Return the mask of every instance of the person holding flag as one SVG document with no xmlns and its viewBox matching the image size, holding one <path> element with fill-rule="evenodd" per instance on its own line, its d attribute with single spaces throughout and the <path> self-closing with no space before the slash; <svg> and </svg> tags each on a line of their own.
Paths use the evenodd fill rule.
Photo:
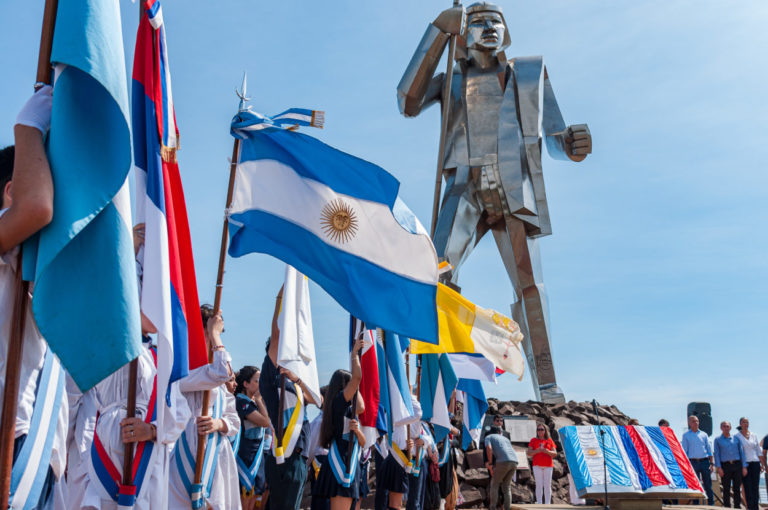
<svg viewBox="0 0 768 510">
<path fill-rule="evenodd" d="M 221 340 L 224 324 L 221 315 L 213 315 L 211 305 L 202 305 L 201 310 L 202 321 L 207 325 L 206 338 L 209 350 L 213 352 L 213 362 L 191 371 L 177 383 L 189 406 L 194 418 L 189 420 L 173 451 L 171 462 L 170 487 L 168 492 L 169 508 L 179 509 L 186 508 L 199 509 L 228 510 L 241 508 L 236 461 L 233 450 L 226 438 L 237 434 L 240 428 L 240 420 L 236 410 L 235 398 L 224 386 L 231 377 L 230 356 Z M 196 461 L 195 455 L 198 440 L 206 440 L 205 456 L 203 460 L 201 484 L 194 484 Z M 203 414 L 203 400 L 205 391 L 211 391 L 210 407 Z"/>
<path fill-rule="evenodd" d="M 335 371 L 329 383 L 323 407 L 323 416 L 320 431 L 319 444 L 329 451 L 326 461 L 322 464 L 312 495 L 330 499 L 331 510 L 348 510 L 360 496 L 360 451 L 365 447 L 366 439 L 360 428 L 357 416 L 364 412 L 364 402 L 358 391 L 362 375 L 361 363 L 358 355 L 365 344 L 362 338 L 355 342 L 350 357 L 351 373 L 341 369 Z"/>
<path fill-rule="evenodd" d="M 12 431 L 14 452 L 11 479 L 10 503 L 14 507 L 42 506 L 53 501 L 58 482 L 66 467 L 66 441 L 68 426 L 68 404 L 64 390 L 64 371 L 38 330 L 32 315 L 31 307 L 27 306 L 24 331 L 15 427 Z M 0 150 L 0 353 L 0 395 L 4 392 L 9 369 L 7 356 L 16 288 L 18 250 L 22 243 L 51 221 L 54 191 L 43 139 L 50 125 L 52 93 L 51 86 L 44 86 L 29 99 L 18 115 L 14 129 L 15 145 Z"/>
<path fill-rule="evenodd" d="M 319 387 L 317 392 L 294 372 L 279 366 L 281 339 L 282 332 L 278 326 L 278 320 L 283 302 L 283 288 L 277 295 L 272 322 L 271 335 L 266 346 L 266 352 L 259 380 L 259 386 L 274 432 L 273 447 L 265 459 L 265 471 L 268 487 L 273 488 L 279 487 L 281 491 L 281 498 L 270 498 L 270 509 L 275 510 L 298 510 L 307 476 L 307 461 L 309 442 L 309 424 L 305 413 L 306 405 L 311 404 L 321 407 L 322 401 L 319 396 Z"/>
</svg>

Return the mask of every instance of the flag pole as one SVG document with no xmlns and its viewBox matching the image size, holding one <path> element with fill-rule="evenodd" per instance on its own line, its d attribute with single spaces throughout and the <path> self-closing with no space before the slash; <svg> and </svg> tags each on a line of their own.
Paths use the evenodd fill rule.
<svg viewBox="0 0 768 510">
<path fill-rule="evenodd" d="M 128 388 L 126 412 L 126 418 L 131 418 L 135 417 L 138 370 L 138 357 L 130 361 L 128 377 Z M 135 442 L 124 443 L 123 473 L 122 476 L 122 484 L 126 486 L 133 486 L 133 465 L 135 446 Z M 139 25 L 144 13 L 143 0 L 139 0 Z M 151 409 L 147 411 L 151 414 Z"/>
<path fill-rule="evenodd" d="M 348 444 L 347 456 L 346 461 L 346 471 L 349 472 L 351 471 L 351 460 L 352 454 L 354 450 L 354 445 L 353 441 L 356 441 L 356 438 L 350 433 Z M 352 419 L 357 420 L 357 403 L 359 392 L 359 388 L 355 393 L 353 398 L 352 407 Z M 365 333 L 365 325 L 362 321 L 360 326 L 361 330 L 360 337 L 362 337 Z M 358 358 L 361 358 L 362 353 L 358 351 Z M 354 338 L 355 343 L 359 338 Z M 354 342 L 352 347 L 354 348 Z M 358 422 L 358 428 L 359 426 L 359 420 Z"/>
<path fill-rule="evenodd" d="M 23 350 L 23 342 L 29 296 L 29 282 L 23 280 L 22 272 L 22 249 L 19 245 L 14 286 L 15 291 L 6 362 L 5 384 L 3 394 L 2 416 L 0 418 L 0 510 L 9 509 L 9 503 L 15 433 L 15 427 Z M 51 68 L 50 63 L 58 0 L 46 0 L 44 10 L 37 69 L 35 88 L 51 83 Z"/>
<path fill-rule="evenodd" d="M 230 165 L 230 172 L 221 240 L 217 277 L 213 309 L 214 316 L 220 312 L 223 279 L 228 241 L 228 224 L 227 213 L 232 203 L 237 165 L 239 160 L 240 146 L 240 139 L 235 137 Z M 203 465 L 203 460 L 205 453 L 205 442 L 201 439 L 204 437 L 199 435 L 197 445 L 194 480 L 195 485 L 201 483 Z M 246 95 L 247 77 L 244 73 L 241 92 L 236 90 L 236 94 L 240 97 L 239 111 L 246 110 L 245 104 L 249 99 Z M 207 416 L 210 403 L 210 390 L 205 390 L 203 398 L 201 416 Z M 212 359 L 212 352 L 209 347 L 208 352 L 209 364 Z"/>
<path fill-rule="evenodd" d="M 442 177 L 446 142 L 448 131 L 448 124 L 451 106 L 452 80 L 457 41 L 457 35 L 453 34 L 450 37 L 449 48 L 443 93 L 441 125 L 434 194 L 430 233 L 432 238 L 434 238 L 439 210 L 442 182 Z M 460 0 L 453 0 L 453 7 L 458 7 L 460 4 Z"/>
</svg>

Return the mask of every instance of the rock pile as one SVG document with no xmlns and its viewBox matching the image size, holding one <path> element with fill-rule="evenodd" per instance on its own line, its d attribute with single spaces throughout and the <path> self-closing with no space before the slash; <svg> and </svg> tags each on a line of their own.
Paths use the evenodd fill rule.
<svg viewBox="0 0 768 510">
<path fill-rule="evenodd" d="M 498 414 L 510 416 L 525 416 L 532 420 L 546 424 L 552 433 L 552 437 L 557 446 L 558 455 L 554 460 L 554 467 L 552 485 L 552 503 L 570 503 L 566 460 L 556 430 L 564 426 L 573 425 L 588 425 L 596 423 L 591 403 L 570 401 L 562 404 L 547 404 L 530 401 L 525 402 L 501 401 L 492 398 L 488 400 L 490 415 Z M 458 452 L 457 461 L 457 473 L 464 502 L 459 508 L 488 508 L 489 502 L 488 488 L 490 484 L 490 478 L 487 468 L 470 468 L 463 452 Z M 513 503 L 535 503 L 534 482 L 530 471 L 520 471 L 516 482 L 513 486 Z M 630 418 L 613 406 L 599 406 L 602 425 L 627 425 Z"/>
</svg>

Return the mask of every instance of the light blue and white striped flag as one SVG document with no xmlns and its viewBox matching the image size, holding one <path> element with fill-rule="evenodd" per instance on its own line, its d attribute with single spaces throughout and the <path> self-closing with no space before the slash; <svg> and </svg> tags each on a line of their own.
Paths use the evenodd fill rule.
<svg viewBox="0 0 768 510">
<path fill-rule="evenodd" d="M 435 303 L 438 272 L 437 258 L 431 239 L 413 214 L 398 198 L 399 182 L 382 168 L 333 148 L 309 136 L 274 126 L 275 121 L 252 112 L 242 112 L 233 120 L 232 131 L 242 142 L 232 207 L 229 212 L 230 232 L 229 254 L 236 257 L 253 252 L 268 253 L 288 263 L 317 283 L 348 311 L 371 327 L 378 327 L 412 338 L 437 343 L 437 315 Z"/>
<path fill-rule="evenodd" d="M 142 349 L 138 297 L 127 178 L 131 165 L 131 141 L 124 55 L 119 4 L 112 0 L 59 0 L 51 59 L 60 69 L 54 88 L 51 126 L 48 143 L 48 153 L 55 191 L 53 221 L 25 246 L 25 278 L 34 280 L 33 311 L 39 330 L 81 390 L 85 391 L 138 355 Z"/>
</svg>

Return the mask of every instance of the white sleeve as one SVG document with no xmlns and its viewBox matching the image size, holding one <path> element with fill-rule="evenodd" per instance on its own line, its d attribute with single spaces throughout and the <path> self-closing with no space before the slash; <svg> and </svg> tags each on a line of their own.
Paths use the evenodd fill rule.
<svg viewBox="0 0 768 510">
<path fill-rule="evenodd" d="M 185 377 L 179 380 L 179 388 L 181 392 L 203 391 L 215 389 L 225 383 L 230 377 L 228 369 L 231 358 L 228 352 L 224 350 L 215 350 L 213 357 L 213 362 L 197 368 L 193 370 Z"/>
<path fill-rule="evenodd" d="M 224 393 L 224 408 L 222 411 L 222 419 L 227 424 L 228 430 L 225 436 L 233 436 L 237 434 L 241 425 L 239 416 L 236 409 L 236 400 L 234 396 L 222 386 L 218 389 Z"/>
<path fill-rule="evenodd" d="M 174 382 L 170 388 L 170 396 L 171 404 L 170 408 L 165 402 L 165 398 L 161 401 L 158 399 L 159 412 L 163 413 L 162 427 L 158 427 L 157 434 L 157 442 L 162 444 L 171 445 L 175 444 L 178 439 L 184 431 L 188 423 L 192 416 L 187 400 L 180 392 L 178 383 Z"/>
</svg>

